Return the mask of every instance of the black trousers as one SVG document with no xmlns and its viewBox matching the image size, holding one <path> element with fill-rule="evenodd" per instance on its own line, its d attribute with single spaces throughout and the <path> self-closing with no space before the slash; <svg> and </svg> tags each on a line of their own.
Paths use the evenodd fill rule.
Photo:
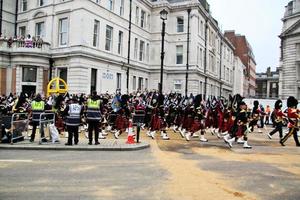
<svg viewBox="0 0 300 200">
<path fill-rule="evenodd" d="M 293 135 L 295 143 L 296 143 L 296 146 L 300 146 L 300 143 L 299 142 L 297 133 L 299 129 L 297 128 L 296 128 L 292 127 L 294 128 L 289 128 L 289 130 L 288 134 L 285 135 L 280 141 L 281 143 L 285 143 L 290 136 Z"/>
<path fill-rule="evenodd" d="M 99 132 L 99 121 L 89 121 L 88 124 L 88 132 L 89 142 L 91 143 L 93 140 L 93 130 L 95 134 L 95 142 L 98 142 Z"/>
<path fill-rule="evenodd" d="M 283 127 L 282 122 L 277 123 L 275 125 L 275 129 L 274 129 L 269 133 L 271 136 L 274 135 L 278 130 L 280 139 L 284 136 L 283 135 L 282 131 L 283 133 L 282 127 L 282 125 Z"/>
<path fill-rule="evenodd" d="M 35 137 L 36 131 L 37 126 L 39 126 L 39 122 L 37 121 L 33 121 L 32 124 L 33 122 L 32 128 L 33 126 L 32 130 L 31 139 L 29 140 L 34 141 Z M 44 131 L 44 127 L 42 122 L 41 124 L 40 131 L 42 139 L 44 136 L 45 138 Z"/>
<path fill-rule="evenodd" d="M 78 144 L 79 140 L 79 133 L 78 135 L 79 126 L 67 126 L 68 134 L 68 144 L 72 145 L 73 137 L 74 135 L 74 144 Z"/>
</svg>

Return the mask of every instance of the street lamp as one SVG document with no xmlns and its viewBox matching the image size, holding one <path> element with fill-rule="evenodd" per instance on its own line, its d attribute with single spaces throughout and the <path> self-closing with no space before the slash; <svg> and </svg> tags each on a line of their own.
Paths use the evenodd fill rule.
<svg viewBox="0 0 300 200">
<path fill-rule="evenodd" d="M 164 45 L 165 29 L 165 20 L 167 20 L 167 17 L 168 13 L 164 8 L 160 13 L 160 17 L 162 20 L 162 34 L 161 32 L 162 37 L 161 52 L 161 65 L 160 76 L 159 93 L 162 94 L 163 82 L 163 70 L 164 56 L 165 52 L 164 51 Z"/>
</svg>

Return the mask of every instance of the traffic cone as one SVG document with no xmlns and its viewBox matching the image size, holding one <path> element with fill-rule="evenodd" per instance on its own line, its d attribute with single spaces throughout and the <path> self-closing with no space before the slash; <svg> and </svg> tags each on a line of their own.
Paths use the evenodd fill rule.
<svg viewBox="0 0 300 200">
<path fill-rule="evenodd" d="M 130 120 L 129 123 L 128 131 L 128 135 L 126 143 L 129 144 L 134 144 L 135 143 L 134 138 L 133 130 L 132 125 L 132 120 Z"/>
</svg>

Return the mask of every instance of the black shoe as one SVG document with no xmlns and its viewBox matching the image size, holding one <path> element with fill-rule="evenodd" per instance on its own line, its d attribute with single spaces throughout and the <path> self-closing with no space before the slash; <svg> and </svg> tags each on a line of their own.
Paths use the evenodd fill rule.
<svg viewBox="0 0 300 200">
<path fill-rule="evenodd" d="M 89 142 L 88 145 L 92 145 L 92 142 Z"/>
<path fill-rule="evenodd" d="M 30 142 L 33 143 L 35 141 L 31 139 L 30 138 Z"/>
<path fill-rule="evenodd" d="M 285 145 L 282 141 L 278 142 L 283 146 L 285 146 Z"/>
<path fill-rule="evenodd" d="M 99 142 L 95 142 L 95 145 L 99 145 L 100 143 Z"/>
<path fill-rule="evenodd" d="M 78 142 L 73 143 L 76 145 L 78 145 Z"/>
<path fill-rule="evenodd" d="M 65 143 L 66 146 L 71 146 L 73 145 L 69 143 Z"/>
<path fill-rule="evenodd" d="M 44 142 L 48 142 L 49 141 L 45 138 L 44 138 L 40 141 Z"/>
</svg>

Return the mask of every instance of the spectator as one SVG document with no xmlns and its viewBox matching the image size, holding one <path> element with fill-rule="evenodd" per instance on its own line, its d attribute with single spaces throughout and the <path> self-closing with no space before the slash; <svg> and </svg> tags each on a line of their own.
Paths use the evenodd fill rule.
<svg viewBox="0 0 300 200">
<path fill-rule="evenodd" d="M 26 39 L 25 40 L 25 47 L 28 48 L 32 48 L 33 46 L 33 42 L 30 34 L 28 34 Z"/>
<path fill-rule="evenodd" d="M 13 43 L 13 38 L 11 36 L 7 41 L 8 47 L 11 48 Z"/>
<path fill-rule="evenodd" d="M 41 37 L 39 35 L 37 38 L 37 46 L 38 48 L 42 48 L 43 41 Z"/>
</svg>

